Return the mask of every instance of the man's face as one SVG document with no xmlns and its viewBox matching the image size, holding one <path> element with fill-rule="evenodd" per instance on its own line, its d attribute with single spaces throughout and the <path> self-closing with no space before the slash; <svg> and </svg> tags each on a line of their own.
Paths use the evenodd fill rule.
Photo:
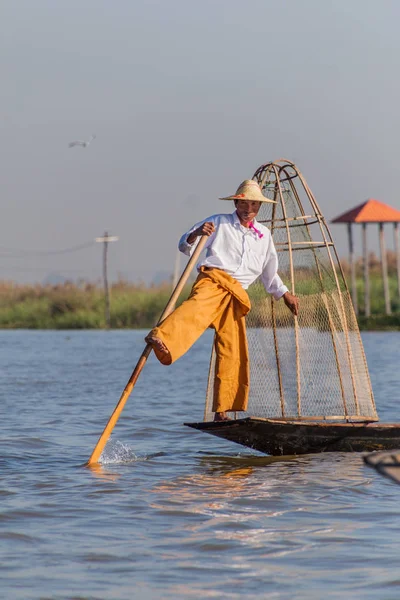
<svg viewBox="0 0 400 600">
<path fill-rule="evenodd" d="M 251 223 L 258 213 L 262 202 L 257 201 L 243 200 L 236 200 L 235 203 L 237 213 L 240 220 L 243 225 L 247 226 Z"/>
</svg>

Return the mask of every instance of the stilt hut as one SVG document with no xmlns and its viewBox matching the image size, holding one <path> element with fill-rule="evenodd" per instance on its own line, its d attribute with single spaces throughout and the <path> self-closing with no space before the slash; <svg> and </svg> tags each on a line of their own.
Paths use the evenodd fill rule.
<svg viewBox="0 0 400 600">
<path fill-rule="evenodd" d="M 295 454 L 333 450 L 373 450 L 399 447 L 400 426 L 379 425 L 364 351 L 352 302 L 329 229 L 319 206 L 304 177 L 294 163 L 282 159 L 259 166 L 252 178 L 259 183 L 264 194 L 277 202 L 262 204 L 257 220 L 270 228 L 279 258 L 279 273 L 290 290 L 301 298 L 298 318 L 289 312 L 282 301 L 277 302 L 266 293 L 259 280 L 248 289 L 253 308 L 247 317 L 247 333 L 250 361 L 250 397 L 247 412 L 229 414 L 231 421 L 212 422 L 215 354 L 212 350 L 203 422 L 186 425 L 270 454 Z"/>
<path fill-rule="evenodd" d="M 394 227 L 394 238 L 397 266 L 397 274 L 399 295 L 400 297 L 400 277 L 399 234 L 398 227 L 400 220 L 400 211 L 397 210 L 375 199 L 368 199 L 367 201 L 355 207 L 349 211 L 333 219 L 332 223 L 336 224 L 341 223 L 346 223 L 348 230 L 349 254 L 349 259 L 351 275 L 351 287 L 353 304 L 357 315 L 358 313 L 358 305 L 356 283 L 356 267 L 354 251 L 353 231 L 352 227 L 354 223 L 362 223 L 362 229 L 363 261 L 364 281 L 364 313 L 367 318 L 371 315 L 370 303 L 370 291 L 367 235 L 367 224 L 378 223 L 382 275 L 385 306 L 385 312 L 387 315 L 391 314 L 391 304 L 388 277 L 386 247 L 384 233 L 384 223 L 393 223 Z"/>
</svg>

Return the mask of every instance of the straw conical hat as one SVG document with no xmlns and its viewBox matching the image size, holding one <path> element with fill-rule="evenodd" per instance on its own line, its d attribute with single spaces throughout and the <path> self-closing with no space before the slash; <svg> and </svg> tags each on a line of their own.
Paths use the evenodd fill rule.
<svg viewBox="0 0 400 600">
<path fill-rule="evenodd" d="M 218 199 L 225 200 L 246 200 L 263 202 L 276 203 L 275 201 L 265 197 L 262 192 L 257 182 L 253 180 L 244 180 L 239 186 L 235 194 L 227 197 L 220 198 Z"/>
</svg>

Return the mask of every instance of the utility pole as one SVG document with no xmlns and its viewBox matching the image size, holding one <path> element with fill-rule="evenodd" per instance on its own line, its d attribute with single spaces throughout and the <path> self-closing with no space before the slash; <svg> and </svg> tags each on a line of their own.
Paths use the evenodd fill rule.
<svg viewBox="0 0 400 600">
<path fill-rule="evenodd" d="M 177 249 L 176 253 L 174 269 L 172 284 L 172 289 L 173 291 L 176 287 L 179 280 L 180 274 L 180 253 Z"/>
<path fill-rule="evenodd" d="M 105 305 L 105 316 L 106 328 L 110 328 L 110 300 L 108 283 L 107 268 L 107 259 L 108 243 L 118 241 L 119 238 L 116 236 L 109 236 L 106 230 L 103 237 L 99 237 L 95 238 L 95 242 L 103 243 L 103 279 L 104 283 Z"/>
</svg>

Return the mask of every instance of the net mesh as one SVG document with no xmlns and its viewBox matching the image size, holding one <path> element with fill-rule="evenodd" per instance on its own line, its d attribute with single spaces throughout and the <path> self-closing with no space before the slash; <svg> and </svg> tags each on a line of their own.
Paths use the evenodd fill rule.
<svg viewBox="0 0 400 600">
<path fill-rule="evenodd" d="M 378 420 L 366 361 L 355 313 L 329 230 L 312 193 L 302 175 L 292 162 L 282 160 L 264 165 L 257 170 L 253 178 L 259 182 L 265 196 L 276 200 L 276 204 L 264 203 L 256 219 L 270 228 L 279 257 L 279 273 L 288 288 L 298 296 L 300 301 L 300 313 L 296 319 L 281 300 L 276 302 L 265 290 L 259 279 L 248 290 L 252 305 L 252 309 L 246 319 L 250 364 L 250 393 L 247 413 L 238 413 L 236 417 L 254 416 L 269 418 L 341 420 Z M 213 353 L 211 359 L 204 420 L 212 419 L 213 386 L 215 357 Z"/>
</svg>

